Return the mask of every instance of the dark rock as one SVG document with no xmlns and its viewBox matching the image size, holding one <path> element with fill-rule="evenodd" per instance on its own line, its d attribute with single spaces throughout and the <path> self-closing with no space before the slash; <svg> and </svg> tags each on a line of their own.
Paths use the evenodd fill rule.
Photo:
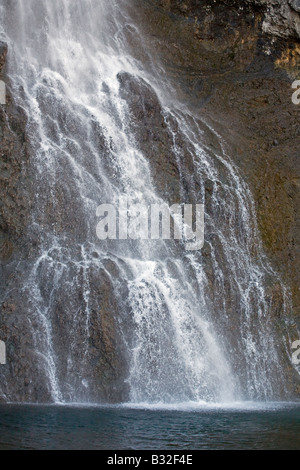
<svg viewBox="0 0 300 470">
<path fill-rule="evenodd" d="M 200 36 L 207 34 L 207 30 L 211 31 L 214 36 L 217 30 L 219 34 L 224 35 L 230 33 L 235 30 L 240 22 L 246 20 L 250 26 L 256 23 L 259 27 L 262 34 L 287 38 L 287 37 L 300 38 L 300 19 L 298 14 L 300 10 L 299 0 L 245 0 L 242 2 L 239 0 L 187 0 L 183 2 L 180 0 L 152 0 L 170 12 L 184 16 L 186 19 L 192 18 L 205 24 L 204 32 L 199 27 Z M 222 26 L 222 32 L 218 27 Z"/>
<path fill-rule="evenodd" d="M 156 38 L 154 55 L 164 66 L 182 101 L 187 103 L 197 114 L 201 108 L 201 116 L 226 138 L 230 154 L 240 168 L 254 195 L 265 249 L 287 284 L 292 288 L 294 299 L 294 312 L 300 319 L 300 295 L 299 286 L 300 260 L 298 244 L 298 231 L 300 216 L 297 181 L 300 175 L 298 152 L 299 128 L 299 109 L 291 102 L 292 84 L 297 77 L 300 66 L 299 44 L 289 29 L 281 36 L 271 29 L 267 32 L 263 30 L 265 15 L 277 12 L 279 22 L 282 7 L 288 7 L 287 1 L 250 1 L 246 2 L 222 1 L 152 1 L 157 8 L 154 13 L 147 1 L 140 9 L 136 6 L 144 34 Z M 205 183 L 208 204 L 210 194 L 209 183 Z M 204 86 L 196 88 L 196 84 L 200 78 Z M 287 31 L 291 33 L 290 40 L 285 40 Z M 201 30 L 201 37 L 195 33 Z M 186 5 L 183 13 L 181 6 Z M 292 188 L 288 195 L 287 188 Z"/>
<path fill-rule="evenodd" d="M 51 232 L 54 221 L 58 232 L 65 233 L 74 249 L 70 256 L 79 257 L 74 239 L 85 241 L 84 232 L 76 204 L 78 196 L 74 191 L 70 194 L 64 184 L 56 193 L 60 202 L 59 213 L 54 214 L 53 208 L 46 192 L 41 192 L 40 199 L 45 198 L 46 203 L 40 217 L 40 225 L 29 223 L 35 202 L 36 178 L 31 166 L 29 155 L 34 152 L 27 136 L 27 120 L 24 111 L 16 105 L 10 91 L 5 69 L 7 46 L 0 44 L 0 78 L 7 83 L 7 105 L 0 107 L 0 254 L 0 289 L 1 293 L 0 324 L 0 338 L 7 345 L 7 365 L 0 368 L 0 381 L 1 395 L 7 401 L 30 402 L 49 402 L 53 400 L 47 368 L 41 359 L 40 341 L 45 344 L 45 332 L 41 323 L 41 315 L 46 303 L 50 303 L 55 277 L 46 263 L 39 268 L 39 282 L 34 288 L 39 289 L 41 306 L 33 292 L 25 292 L 24 288 L 30 274 L 31 264 L 39 255 L 46 227 Z M 69 400 L 73 400 L 70 389 L 84 400 L 87 386 L 89 387 L 89 400 L 97 402 L 125 401 L 128 397 L 124 378 L 127 372 L 126 359 L 118 333 L 116 313 L 119 309 L 109 278 L 103 271 L 90 269 L 83 279 L 83 273 L 75 270 L 69 272 L 74 288 L 67 293 L 62 285 L 57 290 L 52 308 L 53 318 L 54 345 L 59 354 L 57 361 L 57 377 L 62 391 Z M 89 282 L 94 292 L 89 311 L 90 318 L 89 334 L 86 329 L 86 318 L 87 312 L 84 296 L 85 282 Z M 105 152 L 100 129 L 95 129 L 98 135 L 100 151 Z M 75 366 L 70 370 L 67 360 L 71 353 Z M 95 260 L 100 258 L 97 252 L 90 256 Z M 78 322 L 73 316 L 77 312 Z M 45 351 L 46 358 L 50 351 Z M 88 341 L 88 347 L 83 347 Z M 67 132 L 73 131 L 68 127 Z"/>
<path fill-rule="evenodd" d="M 153 59 L 162 64 L 181 99 L 198 116 L 225 138 L 228 153 L 239 168 L 254 194 L 264 247 L 273 264 L 292 291 L 295 322 L 300 322 L 300 249 L 299 234 L 300 222 L 299 111 L 291 101 L 291 83 L 297 77 L 299 69 L 299 1 L 288 1 L 188 0 L 132 0 L 132 4 L 146 41 L 153 44 Z M 0 107 L 0 262 L 0 287 L 5 296 L 1 301 L 0 322 L 0 339 L 7 342 L 8 364 L 0 370 L 3 397 L 20 401 L 51 401 L 49 379 L 38 361 L 35 344 L 39 339 L 34 332 L 39 326 L 29 293 L 23 295 L 24 279 L 29 275 L 27 261 L 38 256 L 44 229 L 56 225 L 56 232 L 66 237 L 73 250 L 66 255 L 75 262 L 63 276 L 73 287 L 68 290 L 60 284 L 52 295 L 56 276 L 45 263 L 38 268 L 38 287 L 42 308 L 51 305 L 55 349 L 58 353 L 58 379 L 65 397 L 72 399 L 72 387 L 84 398 L 84 384 L 89 384 L 90 401 L 116 402 L 128 399 L 128 391 L 124 382 L 128 369 L 128 358 L 119 328 L 130 331 L 132 325 L 129 308 L 122 311 L 119 301 L 127 298 L 128 293 L 117 264 L 109 260 L 101 260 L 98 253 L 92 252 L 90 257 L 91 267 L 85 271 L 77 268 L 76 262 L 81 259 L 78 250 L 85 240 L 87 228 L 82 226 L 83 217 L 75 203 L 77 196 L 75 189 L 66 190 L 64 181 L 58 181 L 55 190 L 59 211 L 55 212 L 47 194 L 42 194 L 44 205 L 39 218 L 40 226 L 28 226 L 34 199 L 34 180 L 30 167 L 30 149 L 26 129 L 26 115 L 13 101 L 8 85 L 7 107 Z M 203 187 L 190 187 L 191 176 L 195 170 L 193 156 L 188 150 L 184 136 L 177 132 L 175 119 L 164 113 L 156 92 L 144 79 L 122 72 L 119 77 L 121 95 L 130 110 L 129 129 L 133 132 L 138 146 L 149 161 L 152 177 L 160 194 L 171 203 L 181 201 L 192 202 L 195 197 L 205 198 L 207 212 L 222 217 L 214 206 L 215 194 L 221 199 L 226 195 L 222 186 L 226 181 L 225 171 L 219 184 L 209 180 L 203 182 Z M 224 255 L 221 244 L 214 234 L 208 233 L 201 260 L 205 266 L 210 292 L 209 302 L 221 334 L 230 340 L 233 350 L 238 351 L 238 342 L 235 328 L 239 320 L 238 301 L 227 279 L 225 285 L 227 312 L 230 320 L 220 318 L 222 297 L 211 261 L 211 246 L 215 246 L 220 264 Z M 284 318 L 282 291 L 278 285 L 270 283 L 267 302 L 273 307 L 274 330 L 288 319 Z M 80 131 L 63 109 L 57 109 L 57 118 L 64 132 L 71 137 Z M 104 160 L 108 152 L 102 129 L 95 123 L 93 137 Z M 203 122 L 205 144 L 214 151 L 220 144 Z M 0 79 L 5 79 L 6 44 L 0 43 Z M 88 309 L 84 296 L 85 282 L 93 293 Z M 47 96 L 38 95 L 42 112 L 47 109 Z M 117 290 L 112 284 L 112 279 L 122 279 Z M 50 138 L 59 139 L 53 127 Z M 73 358 L 72 366 L 67 361 L 70 350 Z M 175 155 L 173 136 L 175 132 L 177 136 Z M 103 83 L 103 89 L 109 94 L 109 87 Z M 89 317 L 88 335 L 86 317 L 88 311 Z M 107 172 L 111 163 L 107 158 Z M 291 383 L 295 380 L 291 372 Z M 101 267 L 93 265 L 102 262 Z M 88 341 L 88 347 L 81 346 Z"/>
<path fill-rule="evenodd" d="M 296 12 L 300 13 L 300 1 L 298 0 L 289 0 L 289 4 Z"/>
</svg>

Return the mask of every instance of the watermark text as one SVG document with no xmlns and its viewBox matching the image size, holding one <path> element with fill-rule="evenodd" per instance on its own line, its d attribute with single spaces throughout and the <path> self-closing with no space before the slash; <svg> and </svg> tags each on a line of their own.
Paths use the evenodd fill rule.
<svg viewBox="0 0 300 470">
<path fill-rule="evenodd" d="M 118 206 L 111 204 L 103 204 L 98 207 L 96 214 L 100 219 L 96 229 L 97 236 L 99 240 L 169 240 L 182 240 L 185 244 L 185 248 L 192 251 L 202 249 L 204 244 L 204 204 L 175 204 L 170 207 L 165 204 L 153 204 L 149 205 L 137 204 L 128 204 L 127 197 L 120 198 Z"/>
<path fill-rule="evenodd" d="M 6 346 L 4 342 L 2 341 L 0 341 L 0 365 L 5 365 L 6 363 Z"/>
<path fill-rule="evenodd" d="M 300 340 L 299 340 L 292 343 L 292 349 L 295 350 L 296 350 L 292 355 L 292 360 L 293 364 L 298 365 L 300 364 Z"/>
<path fill-rule="evenodd" d="M 1 80 L 0 81 L 0 105 L 5 105 L 6 103 L 6 87 L 5 83 Z"/>
<path fill-rule="evenodd" d="M 292 87 L 295 91 L 296 90 L 292 95 L 292 100 L 293 104 L 298 105 L 300 104 L 300 80 L 295 80 L 292 85 Z"/>
</svg>

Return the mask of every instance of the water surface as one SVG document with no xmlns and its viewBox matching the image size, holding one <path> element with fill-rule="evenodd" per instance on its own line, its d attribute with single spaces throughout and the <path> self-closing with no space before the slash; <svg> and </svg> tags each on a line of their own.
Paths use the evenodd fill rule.
<svg viewBox="0 0 300 470">
<path fill-rule="evenodd" d="M 0 405 L 0 450 L 17 449 L 45 449 L 122 450 L 144 450 L 251 449 L 273 449 L 300 450 L 300 405 L 290 404 L 272 404 L 267 406 L 250 404 L 227 407 L 183 406 L 179 410 L 171 406 L 167 408 L 158 407 L 146 408 L 141 405 L 134 407 L 44 406 Z"/>
</svg>

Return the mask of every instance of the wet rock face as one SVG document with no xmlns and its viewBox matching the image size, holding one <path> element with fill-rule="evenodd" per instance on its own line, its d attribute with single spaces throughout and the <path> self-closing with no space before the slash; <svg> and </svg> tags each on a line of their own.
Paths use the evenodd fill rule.
<svg viewBox="0 0 300 470">
<path fill-rule="evenodd" d="M 8 87 L 6 87 L 6 105 L 0 105 L 0 213 L 0 287 L 1 291 L 0 318 L 0 339 L 6 342 L 9 338 L 9 346 L 7 352 L 7 363 L 11 359 L 15 359 L 11 365 L 1 366 L 1 383 L 12 377 L 22 376 L 21 384 L 16 379 L 15 388 L 17 397 L 21 397 L 26 382 L 26 390 L 29 384 L 28 377 L 30 356 L 26 350 L 30 343 L 31 337 L 26 320 L 25 311 L 21 316 L 16 300 L 22 303 L 19 295 L 13 298 L 1 297 L 9 287 L 21 290 L 20 279 L 15 271 L 16 263 L 28 254 L 28 247 L 24 237 L 27 228 L 30 211 L 30 202 L 32 197 L 28 165 L 29 157 L 25 132 L 26 122 L 26 117 L 23 111 L 15 106 Z M 7 48 L 6 44 L 0 43 L 0 79 L 6 82 L 5 71 Z M 23 360 L 18 359 L 21 355 Z"/>
<path fill-rule="evenodd" d="M 0 340 L 6 342 L 7 354 L 7 364 L 0 367 L 0 401 L 35 402 L 53 402 L 53 386 L 50 382 L 48 356 L 50 343 L 57 350 L 56 364 L 58 385 L 64 400 L 86 399 L 85 390 L 89 389 L 89 400 L 95 402 L 119 402 L 128 399 L 124 377 L 127 373 L 126 354 L 118 335 L 117 314 L 119 307 L 109 275 L 99 267 L 97 254 L 90 255 L 95 262 L 85 273 L 82 267 L 76 268 L 77 246 L 83 236 L 78 228 L 77 219 L 71 216 L 59 218 L 59 231 L 65 232 L 71 247 L 68 260 L 75 259 L 68 272 L 64 273 L 64 281 L 69 281 L 73 287 L 67 291 L 63 283 L 56 285 L 57 265 L 51 256 L 38 266 L 38 284 L 30 284 L 32 265 L 41 254 L 45 230 L 58 218 L 49 201 L 38 225 L 32 223 L 35 201 L 38 191 L 37 180 L 30 158 L 34 153 L 27 132 L 27 121 L 25 112 L 16 105 L 10 91 L 5 72 L 7 49 L 5 44 L 0 43 L 0 79 L 7 83 L 7 106 L 0 106 L 0 293 Z M 51 342 L 45 325 L 41 324 L 41 315 L 51 309 L 53 329 Z M 60 201 L 62 214 L 69 213 L 72 203 L 62 190 Z M 87 282 L 93 294 L 88 312 L 84 295 Z M 89 331 L 87 332 L 87 316 L 89 314 Z M 50 195 L 42 194 L 45 200 Z M 106 269 L 114 270 L 114 266 L 110 266 Z"/>
<path fill-rule="evenodd" d="M 12 257 L 14 252 L 18 249 L 18 240 L 26 228 L 27 220 L 30 213 L 30 198 L 28 198 L 28 187 L 25 182 L 28 182 L 28 151 L 25 133 L 26 119 L 24 112 L 13 104 L 9 91 L 6 92 L 7 104 L 0 106 L 0 141 L 1 145 L 0 164 L 0 198 L 1 202 L 0 207 L 0 260 L 5 263 Z M 7 52 L 6 44 L 0 43 L 0 79 L 4 80 L 3 73 Z"/>
<path fill-rule="evenodd" d="M 300 324 L 300 241 L 299 237 L 300 215 L 300 162 L 298 154 L 299 138 L 299 107 L 292 103 L 292 82 L 300 78 L 299 17 L 299 1 L 208 1 L 146 0 L 134 4 L 139 23 L 148 41 L 153 44 L 153 55 L 166 72 L 181 100 L 187 104 L 201 120 L 211 125 L 224 139 L 227 152 L 236 163 L 254 195 L 259 225 L 265 251 L 286 285 L 292 292 L 294 323 L 291 333 L 291 341 L 298 340 L 298 334 L 295 326 Z M 275 323 L 283 323 L 285 319 L 282 309 L 282 298 L 278 296 L 275 288 L 270 288 Z M 208 136 L 206 142 L 215 145 L 213 138 Z M 162 168 L 167 159 L 163 157 L 160 163 Z M 155 163 L 155 157 L 149 160 Z"/>
<path fill-rule="evenodd" d="M 202 196 L 199 181 L 196 187 L 192 188 L 192 183 L 199 178 L 195 177 L 198 171 L 194 165 L 197 156 L 189 153 L 187 141 L 181 130 L 171 127 L 176 125 L 169 114 L 165 113 L 155 92 L 142 78 L 122 72 L 119 76 L 121 97 L 129 104 L 130 117 L 128 124 L 137 144 L 149 162 L 154 183 L 162 197 L 168 197 L 170 201 L 188 201 L 199 202 Z M 232 354 L 231 361 L 238 375 L 247 367 L 244 363 L 235 359 L 241 349 L 239 342 L 241 327 L 239 323 L 241 314 L 240 309 L 241 303 L 232 286 L 232 274 L 228 269 L 228 261 L 224 256 L 222 244 L 215 235 L 215 228 L 207 220 L 205 236 L 206 241 L 199 262 L 204 268 L 211 289 L 205 293 L 211 304 L 210 318 L 221 336 L 225 336 Z M 283 338 L 284 332 L 281 327 L 285 320 L 283 291 L 281 284 L 270 277 L 267 281 L 265 301 L 268 305 L 274 336 L 279 335 Z M 229 203 L 232 196 L 220 184 L 216 185 L 208 179 L 204 170 L 199 179 L 203 183 L 205 192 L 205 208 L 207 219 L 213 220 L 218 227 L 222 226 L 225 212 L 219 213 L 216 207 L 224 199 Z M 244 136 L 226 131 L 226 148 L 241 169 L 244 178 L 251 184 L 252 181 L 263 186 L 265 191 L 267 182 L 259 182 L 260 174 L 259 161 L 241 161 L 241 147 Z M 286 372 L 286 386 L 292 393 L 297 390 L 298 377 L 290 367 L 281 339 L 279 343 L 281 365 Z M 219 295 L 219 289 L 216 285 L 216 274 L 211 257 L 211 247 L 213 247 L 216 258 L 220 264 L 227 280 L 225 287 L 227 295 Z M 224 123 L 235 118 L 237 127 L 238 115 L 222 115 L 223 121 L 214 119 L 214 126 L 221 134 L 225 132 Z M 284 236 L 282 232 L 279 236 L 278 223 L 269 212 L 266 225 L 272 234 L 276 226 L 276 237 Z M 257 85 L 255 80 L 248 91 L 247 99 L 260 103 L 262 98 L 257 98 Z M 204 125 L 203 132 L 203 142 L 212 145 L 212 153 L 218 146 Z M 176 155 L 173 149 L 172 128 L 175 133 L 179 151 Z M 271 181 L 272 171 L 270 169 L 268 192 L 272 185 L 277 186 L 276 173 Z M 247 114 L 247 103 L 242 107 L 240 102 L 238 112 Z M 271 78 L 265 84 L 268 94 L 275 90 L 270 87 Z M 181 260 L 185 258 L 184 250 L 177 250 L 176 253 Z M 288 282 L 291 287 L 295 281 L 296 277 L 294 272 Z M 230 224 L 227 233 L 223 226 L 223 235 L 230 238 Z M 280 143 L 271 141 L 271 149 L 276 149 Z M 272 129 L 266 127 L 263 135 L 272 134 Z M 280 82 L 281 74 L 269 73 Z M 237 83 L 232 83 L 230 89 L 232 94 L 236 88 Z M 277 396 L 284 396 L 284 390 L 276 390 Z M 219 109 L 217 104 L 212 97 L 209 102 L 213 102 L 215 110 Z M 295 250 L 293 261 L 297 266 L 297 250 Z M 242 150 L 249 155 L 251 151 L 248 146 Z M 226 176 L 219 168 L 225 186 Z M 298 198 L 294 192 L 294 203 L 296 208 Z M 201 108 L 205 111 L 209 108 L 207 104 Z M 193 188 L 197 199 L 193 199 Z M 253 255 L 257 247 L 253 246 Z M 185 189 L 184 195 L 179 191 Z M 280 208 L 276 207 L 276 215 Z M 226 303 L 223 315 L 221 313 Z M 225 317 L 231 319 L 226 322 Z M 285 243 L 282 237 L 281 244 Z M 237 225 L 242 221 L 237 220 Z M 253 123 L 250 129 L 254 129 Z M 294 190 L 290 187 L 290 193 Z M 219 102 L 223 104 L 218 96 Z M 242 219 L 241 214 L 237 215 Z"/>
<path fill-rule="evenodd" d="M 187 0 L 132 0 L 146 39 L 153 43 L 153 57 L 161 62 L 182 100 L 199 116 L 225 138 L 226 151 L 238 166 L 254 194 L 264 246 L 274 265 L 292 291 L 296 318 L 300 318 L 300 245 L 299 237 L 300 215 L 300 172 L 298 152 L 299 134 L 299 109 L 291 101 L 291 85 L 299 70 L 299 45 L 295 39 L 298 33 L 299 1 Z M 0 369 L 3 398 L 21 401 L 50 401 L 49 385 L 36 356 L 33 332 L 38 323 L 30 324 L 26 314 L 32 307 L 28 293 L 26 302 L 22 292 L 28 259 L 34 259 L 39 252 L 40 234 L 28 226 L 34 194 L 34 175 L 30 174 L 28 140 L 26 134 L 26 117 L 23 111 L 17 108 L 8 92 L 7 107 L 0 107 L 0 258 L 1 264 L 0 289 L 7 294 L 0 306 L 0 339 L 8 343 L 8 364 Z M 128 391 L 124 385 L 128 365 L 125 348 L 120 339 L 119 328 L 130 328 L 127 311 L 120 320 L 117 313 L 121 310 L 111 279 L 121 278 L 116 267 L 107 261 L 106 269 L 92 268 L 87 273 L 69 270 L 68 275 L 74 282 L 74 289 L 68 292 L 61 286 L 56 292 L 52 307 L 55 348 L 64 360 L 72 347 L 75 365 L 84 364 L 84 372 L 79 375 L 76 367 L 69 369 L 66 360 L 58 361 L 62 392 L 68 397 L 68 385 L 64 380 L 67 373 L 79 388 L 89 386 L 91 400 L 115 402 L 128 399 Z M 178 137 L 177 146 L 182 149 L 180 162 L 174 160 L 172 129 L 176 132 L 176 122 L 164 114 L 156 93 L 142 79 L 123 73 L 119 77 L 121 95 L 128 105 L 131 117 L 128 125 L 135 136 L 139 148 L 148 159 L 153 179 L 160 194 L 172 204 L 186 199 L 191 202 L 190 176 L 194 170 L 192 158 L 185 146 L 184 137 Z M 68 200 L 62 189 L 59 199 L 62 213 L 60 231 L 74 241 L 83 238 L 82 231 L 70 215 L 72 199 Z M 45 304 L 51 299 L 53 274 L 44 266 L 39 271 L 39 287 Z M 81 346 L 86 339 L 84 281 L 88 283 L 93 294 L 89 308 L 90 317 L 89 346 L 85 358 Z M 281 292 L 270 286 L 270 297 L 274 303 L 274 322 L 283 320 Z M 7 50 L 5 45 L 0 44 L 0 80 L 3 75 Z M 206 245 L 202 253 L 213 288 L 213 273 L 209 265 L 209 250 Z M 205 189 L 208 209 L 213 213 L 213 207 L 209 208 L 213 188 L 207 180 Z M 42 215 L 49 227 L 57 216 L 50 210 Z M 74 312 L 78 313 L 77 330 L 71 341 L 70 331 L 74 326 Z M 207 143 L 213 149 L 217 144 L 213 137 L 206 133 Z M 100 151 L 104 153 L 101 129 L 97 129 Z M 237 333 L 226 331 L 232 343 L 236 341 Z M 126 286 L 122 286 L 120 296 L 126 300 Z M 194 193 L 199 194 L 201 188 L 195 187 Z M 14 396 L 8 394 L 13 388 Z"/>
<path fill-rule="evenodd" d="M 261 232 L 265 250 L 293 294 L 294 312 L 300 319 L 300 271 L 299 228 L 300 218 L 299 193 L 300 161 L 298 157 L 299 133 L 299 107 L 292 103 L 292 83 L 300 77 L 300 51 L 298 37 L 300 17 L 297 11 L 299 1 L 255 1 L 241 2 L 222 0 L 216 2 L 204 1 L 151 0 L 135 6 L 145 35 L 153 42 L 153 51 L 158 62 L 162 64 L 183 101 L 225 138 L 228 152 L 239 167 L 255 198 Z"/>
<path fill-rule="evenodd" d="M 128 104 L 131 118 L 129 122 L 129 127 L 136 139 L 139 148 L 150 164 L 153 183 L 161 197 L 171 205 L 177 203 L 181 203 L 182 200 L 194 202 L 192 200 L 190 181 L 194 168 L 192 155 L 188 153 L 183 140 L 178 131 L 178 126 L 174 119 L 169 115 L 164 113 L 160 102 L 154 90 L 144 81 L 140 77 L 135 77 L 127 73 L 120 73 L 118 77 L 120 84 L 120 95 Z M 184 154 L 179 162 L 174 152 L 174 132 L 177 139 L 176 145 Z"/>
<path fill-rule="evenodd" d="M 172 146 L 172 137 L 168 131 L 166 124 L 158 98 L 153 89 L 142 80 L 127 73 L 120 73 L 118 77 L 120 84 L 120 89 L 121 97 L 127 101 L 131 117 L 129 125 L 135 136 L 139 145 L 140 150 L 147 156 L 151 166 L 153 179 L 162 196 L 167 196 L 170 201 L 175 201 L 179 200 L 180 190 L 180 181 L 178 168 L 175 161 L 170 154 Z"/>
</svg>

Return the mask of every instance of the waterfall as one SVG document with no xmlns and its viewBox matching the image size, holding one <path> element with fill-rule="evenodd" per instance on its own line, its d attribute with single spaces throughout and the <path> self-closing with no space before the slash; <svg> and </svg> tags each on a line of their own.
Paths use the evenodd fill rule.
<svg viewBox="0 0 300 470">
<path fill-rule="evenodd" d="M 254 399 L 272 400 L 285 390 L 285 378 L 272 315 L 272 303 L 267 288 L 281 283 L 264 256 L 257 227 L 254 203 L 250 190 L 233 162 L 223 137 L 179 99 L 162 65 L 153 59 L 150 45 L 145 43 L 139 25 L 131 16 L 127 1 L 83 0 L 0 0 L 4 28 L 1 35 L 8 44 L 8 68 L 9 86 L 16 103 L 25 110 L 35 197 L 32 203 L 32 217 L 26 238 L 33 247 L 30 258 L 22 262 L 22 308 L 31 336 L 31 363 L 35 363 L 26 400 L 62 402 L 127 401 L 133 403 L 223 402 Z M 175 240 L 99 240 L 96 235 L 96 209 L 101 204 L 116 204 L 124 196 L 133 204 L 205 204 L 205 247 L 195 252 L 186 250 L 184 244 Z M 7 375 L 0 385 L 0 394 L 12 402 L 17 398 Z M 157 153 L 164 144 L 153 138 L 153 132 L 161 132 L 168 147 L 168 158 Z M 142 133 L 139 122 L 156 118 L 160 128 L 155 131 L 144 126 Z M 170 176 L 164 177 L 164 165 L 170 165 Z M 38 387 L 49 392 L 49 397 L 40 396 Z"/>
</svg>

